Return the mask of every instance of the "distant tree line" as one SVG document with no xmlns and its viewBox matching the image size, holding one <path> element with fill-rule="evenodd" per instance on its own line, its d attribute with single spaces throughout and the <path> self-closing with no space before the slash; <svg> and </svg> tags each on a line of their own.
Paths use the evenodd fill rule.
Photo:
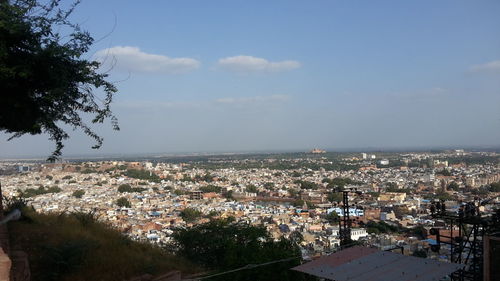
<svg viewBox="0 0 500 281">
<path fill-rule="evenodd" d="M 32 188 L 29 188 L 23 191 L 19 190 L 18 191 L 21 197 L 26 198 L 28 198 L 40 195 L 52 193 L 58 193 L 62 191 L 62 189 L 56 186 L 47 187 L 41 186 L 36 189 Z"/>
<path fill-rule="evenodd" d="M 118 192 L 123 193 L 141 192 L 145 191 L 146 189 L 147 188 L 135 187 L 130 186 L 132 185 L 126 184 L 122 184 L 117 188 Z"/>
<path fill-rule="evenodd" d="M 202 193 L 207 193 L 211 192 L 220 193 L 222 188 L 218 186 L 212 185 L 208 185 L 200 187 L 200 191 L 204 192 Z"/>
<path fill-rule="evenodd" d="M 134 169 L 127 169 L 124 174 L 125 176 L 138 179 L 151 181 L 152 182 L 160 182 L 161 179 L 155 174 L 149 171 Z"/>
</svg>

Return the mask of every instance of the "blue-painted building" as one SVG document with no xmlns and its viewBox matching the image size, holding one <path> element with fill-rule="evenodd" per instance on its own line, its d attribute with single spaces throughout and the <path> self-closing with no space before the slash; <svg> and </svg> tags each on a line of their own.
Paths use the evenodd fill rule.
<svg viewBox="0 0 500 281">
<path fill-rule="evenodd" d="M 349 208 L 349 216 L 364 216 L 364 210 L 355 208 Z M 342 217 L 344 216 L 343 209 L 338 207 L 334 208 L 331 208 L 327 210 L 327 212 L 328 214 L 334 211 L 335 212 L 340 216 Z"/>
</svg>

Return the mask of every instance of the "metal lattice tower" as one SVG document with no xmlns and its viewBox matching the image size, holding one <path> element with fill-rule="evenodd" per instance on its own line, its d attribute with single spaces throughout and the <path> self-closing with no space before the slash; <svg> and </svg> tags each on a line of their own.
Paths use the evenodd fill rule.
<svg viewBox="0 0 500 281">
<path fill-rule="evenodd" d="M 351 222 L 349 214 L 349 208 L 348 195 L 349 191 L 342 191 L 343 197 L 343 206 L 342 204 L 343 215 L 342 219 L 339 220 L 339 229 L 340 245 L 343 246 L 348 244 L 351 243 Z"/>
<path fill-rule="evenodd" d="M 452 280 L 469 281 L 478 281 L 483 280 L 483 246 L 484 236 L 494 232 L 498 230 L 498 215 L 494 215 L 490 217 L 481 216 L 479 212 L 479 202 L 469 202 L 461 206 L 458 214 L 446 213 L 446 207 L 443 202 L 437 202 L 431 206 L 431 213 L 434 218 L 441 219 L 446 223 L 446 229 L 449 229 L 449 235 L 442 235 L 438 228 L 432 228 L 429 233 L 436 236 L 437 244 L 431 246 L 432 251 L 439 252 L 442 243 L 450 246 L 450 262 L 467 265 L 464 269 L 456 272 L 451 276 Z"/>
</svg>

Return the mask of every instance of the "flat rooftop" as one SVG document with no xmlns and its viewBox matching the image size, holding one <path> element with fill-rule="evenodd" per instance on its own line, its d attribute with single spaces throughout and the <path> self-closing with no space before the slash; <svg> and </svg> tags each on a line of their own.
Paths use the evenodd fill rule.
<svg viewBox="0 0 500 281">
<path fill-rule="evenodd" d="M 303 264 L 292 269 L 325 279 L 339 281 L 429 281 L 437 281 L 450 274 L 464 267 L 464 265 L 437 261 L 429 259 L 407 256 L 397 253 L 383 251 L 376 249 L 359 246 L 355 246 L 335 253 L 331 255 L 322 257 L 308 263 Z"/>
</svg>

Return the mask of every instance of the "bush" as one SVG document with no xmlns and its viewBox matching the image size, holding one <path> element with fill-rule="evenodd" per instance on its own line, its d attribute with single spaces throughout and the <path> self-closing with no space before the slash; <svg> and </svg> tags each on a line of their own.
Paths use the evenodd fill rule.
<svg viewBox="0 0 500 281">
<path fill-rule="evenodd" d="M 489 185 L 489 191 L 494 192 L 500 192 L 500 182 L 495 182 L 497 183 L 493 183 Z"/>
<path fill-rule="evenodd" d="M 424 250 L 415 250 L 412 255 L 412 256 L 417 257 L 423 258 L 427 258 L 427 252 Z"/>
<path fill-rule="evenodd" d="M 174 189 L 173 191 L 173 195 L 174 194 L 178 196 L 186 194 L 186 192 L 180 189 Z"/>
<path fill-rule="evenodd" d="M 73 192 L 72 195 L 73 197 L 78 198 L 82 198 L 85 193 L 85 191 L 81 190 L 77 190 Z"/>
<path fill-rule="evenodd" d="M 141 192 L 142 192 L 146 190 L 145 188 L 141 188 L 137 187 L 138 188 L 133 188 L 128 184 L 121 184 L 118 188 L 118 192 L 123 193 Z"/>
<path fill-rule="evenodd" d="M 247 191 L 245 192 L 254 193 L 258 193 L 258 190 L 256 186 L 252 184 L 248 184 L 250 185 L 247 185 L 245 189 Z"/>
<path fill-rule="evenodd" d="M 20 196 L 24 198 L 28 198 L 40 195 L 51 193 L 58 193 L 62 191 L 59 187 L 55 186 L 54 186 L 47 188 L 43 186 L 41 186 L 37 189 L 29 188 L 23 191 L 18 190 L 18 191 L 20 194 Z"/>
<path fill-rule="evenodd" d="M 313 182 L 306 181 L 300 180 L 296 180 L 295 183 L 300 185 L 300 189 L 311 189 L 315 190 L 319 188 L 318 184 L 317 184 Z"/>
<path fill-rule="evenodd" d="M 221 191 L 221 187 L 213 185 L 206 185 L 208 186 L 204 186 L 200 188 L 200 191 L 204 192 L 202 193 L 207 193 L 211 192 L 220 193 Z"/>
<path fill-rule="evenodd" d="M 367 232 L 372 234 L 385 233 L 392 233 L 402 231 L 399 227 L 391 225 L 383 221 L 378 222 L 372 221 L 370 221 L 366 224 Z"/>
<path fill-rule="evenodd" d="M 116 204 L 120 207 L 122 207 L 131 208 L 131 204 L 128 200 L 127 198 L 123 197 L 120 198 L 116 200 Z"/>
<path fill-rule="evenodd" d="M 189 208 L 189 207 L 181 211 L 180 215 L 183 219 L 184 221 L 188 222 L 192 222 L 198 219 L 202 216 L 202 213 L 199 211 L 193 208 Z"/>
<path fill-rule="evenodd" d="M 128 169 L 127 171 L 126 169 L 125 175 L 129 177 L 139 179 L 146 180 L 154 182 L 160 182 L 160 178 L 155 174 L 151 172 L 143 170 L 132 169 Z"/>
<path fill-rule="evenodd" d="M 178 229 L 173 233 L 174 245 L 180 255 L 196 263 L 215 270 L 229 270 L 252 264 L 256 264 L 293 257 L 297 259 L 273 264 L 272 266 L 264 266 L 255 268 L 250 271 L 246 270 L 220 276 L 218 280 L 292 280 L 299 274 L 288 269 L 300 264 L 300 251 L 297 245 L 290 240 L 283 238 L 275 242 L 264 226 L 254 226 L 241 222 L 235 222 L 231 219 L 225 220 L 213 220 L 204 224 L 200 224 L 188 229 Z"/>
</svg>

